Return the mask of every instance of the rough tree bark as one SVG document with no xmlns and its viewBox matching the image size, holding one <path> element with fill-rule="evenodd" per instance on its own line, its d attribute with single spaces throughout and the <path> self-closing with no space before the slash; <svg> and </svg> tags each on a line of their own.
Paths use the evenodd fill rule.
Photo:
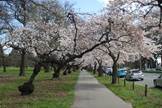
<svg viewBox="0 0 162 108">
<path fill-rule="evenodd" d="M 62 67 L 60 66 L 54 68 L 54 72 L 52 78 L 53 79 L 59 79 L 60 75 L 60 71 Z"/>
<path fill-rule="evenodd" d="M 116 84 L 117 80 L 117 70 L 118 66 L 117 68 L 118 64 L 119 63 L 117 63 L 120 55 L 120 51 L 117 55 L 116 57 L 112 52 L 110 53 L 109 54 L 113 61 L 113 65 L 112 69 L 113 67 L 112 78 L 112 84 Z"/>
<path fill-rule="evenodd" d="M 162 66 L 162 53 L 161 55 L 161 68 Z"/>
<path fill-rule="evenodd" d="M 5 56 L 3 54 L 2 62 L 3 68 L 3 72 L 6 72 L 6 67 Z"/>
<path fill-rule="evenodd" d="M 63 75 L 67 75 L 68 71 L 67 73 L 68 70 L 68 68 L 67 66 L 64 70 Z"/>
<path fill-rule="evenodd" d="M 43 67 L 45 72 L 50 72 L 50 68 L 49 64 L 44 64 Z"/>
<path fill-rule="evenodd" d="M 103 75 L 102 62 L 102 60 L 96 59 L 98 63 L 99 66 L 97 70 L 98 71 L 98 75 L 99 77 L 103 76 Z"/>
<path fill-rule="evenodd" d="M 6 68 L 5 57 L 3 47 L 4 46 L 0 45 L 0 51 L 2 59 L 3 72 L 6 72 Z"/>
<path fill-rule="evenodd" d="M 17 20 L 22 23 L 25 28 L 27 21 L 27 1 L 25 0 L 21 0 L 20 4 L 21 10 L 22 11 L 18 11 L 22 13 L 20 13 L 21 17 L 22 18 L 18 17 L 17 16 Z M 26 52 L 25 48 L 21 48 L 23 49 L 20 49 L 21 53 L 21 57 L 20 70 L 19 76 L 24 76 L 25 74 L 25 58 Z"/>
<path fill-rule="evenodd" d="M 96 73 L 97 64 L 98 63 L 94 62 L 93 74 L 95 75 Z"/>
<path fill-rule="evenodd" d="M 25 57 L 26 53 L 25 49 L 22 49 L 21 52 L 21 58 L 20 69 L 19 76 L 25 76 Z"/>
<path fill-rule="evenodd" d="M 71 68 L 73 67 L 69 67 L 68 70 L 68 74 L 71 74 Z"/>
<path fill-rule="evenodd" d="M 112 84 L 116 84 L 117 80 L 117 63 L 118 62 L 114 61 L 112 69 L 113 69 L 112 80 Z"/>
<path fill-rule="evenodd" d="M 34 87 L 33 82 L 36 76 L 37 76 L 41 69 L 41 65 L 42 64 L 39 63 L 35 64 L 32 75 L 31 76 L 29 80 L 22 85 L 18 87 L 18 89 L 21 93 L 21 95 L 27 95 L 31 94 L 34 90 Z"/>
</svg>

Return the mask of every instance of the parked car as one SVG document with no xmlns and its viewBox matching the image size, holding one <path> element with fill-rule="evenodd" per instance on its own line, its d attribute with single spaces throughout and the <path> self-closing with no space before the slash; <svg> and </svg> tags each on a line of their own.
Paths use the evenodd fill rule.
<svg viewBox="0 0 162 108">
<path fill-rule="evenodd" d="M 107 75 L 112 75 L 112 68 L 108 67 L 110 68 L 106 68 L 106 71 Z"/>
<path fill-rule="evenodd" d="M 156 87 L 162 87 L 162 73 L 158 78 L 153 80 L 155 88 Z"/>
<path fill-rule="evenodd" d="M 126 76 L 127 70 L 124 68 L 120 68 L 122 69 L 118 69 L 117 73 L 118 77 L 122 78 Z"/>
<path fill-rule="evenodd" d="M 112 74 L 112 68 L 110 67 L 104 67 L 102 68 L 105 74 L 110 75 Z"/>
<path fill-rule="evenodd" d="M 131 69 L 131 71 L 130 69 L 126 75 L 126 80 L 144 80 L 144 76 L 142 71 L 138 69 Z"/>
</svg>

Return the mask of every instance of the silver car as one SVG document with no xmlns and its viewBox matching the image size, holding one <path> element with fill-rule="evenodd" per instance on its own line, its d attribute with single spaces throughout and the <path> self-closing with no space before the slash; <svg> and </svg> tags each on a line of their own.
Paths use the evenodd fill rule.
<svg viewBox="0 0 162 108">
<path fill-rule="evenodd" d="M 104 73 L 108 75 L 111 75 L 112 73 L 112 68 L 110 67 L 102 67 Z"/>
<path fill-rule="evenodd" d="M 158 78 L 153 80 L 155 88 L 156 87 L 162 87 L 162 73 Z"/>
<path fill-rule="evenodd" d="M 126 80 L 144 80 L 144 76 L 142 71 L 138 69 L 132 69 L 131 71 L 130 69 L 126 75 Z"/>
</svg>

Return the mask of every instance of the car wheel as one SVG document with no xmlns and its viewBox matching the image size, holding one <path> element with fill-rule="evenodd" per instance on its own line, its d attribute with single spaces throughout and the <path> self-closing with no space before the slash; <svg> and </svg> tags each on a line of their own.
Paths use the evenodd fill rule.
<svg viewBox="0 0 162 108">
<path fill-rule="evenodd" d="M 155 79 L 154 82 L 154 87 L 157 87 L 157 83 Z"/>
<path fill-rule="evenodd" d="M 145 78 L 141 78 L 142 82 L 144 79 Z"/>
</svg>

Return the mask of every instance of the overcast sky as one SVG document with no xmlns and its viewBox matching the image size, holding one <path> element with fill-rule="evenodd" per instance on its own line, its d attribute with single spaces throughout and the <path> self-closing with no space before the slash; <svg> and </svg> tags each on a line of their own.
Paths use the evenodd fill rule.
<svg viewBox="0 0 162 108">
<path fill-rule="evenodd" d="M 74 8 L 78 11 L 81 12 L 85 12 L 96 13 L 104 7 L 108 0 L 61 0 L 61 2 L 69 1 L 70 2 L 74 4 Z"/>
</svg>

